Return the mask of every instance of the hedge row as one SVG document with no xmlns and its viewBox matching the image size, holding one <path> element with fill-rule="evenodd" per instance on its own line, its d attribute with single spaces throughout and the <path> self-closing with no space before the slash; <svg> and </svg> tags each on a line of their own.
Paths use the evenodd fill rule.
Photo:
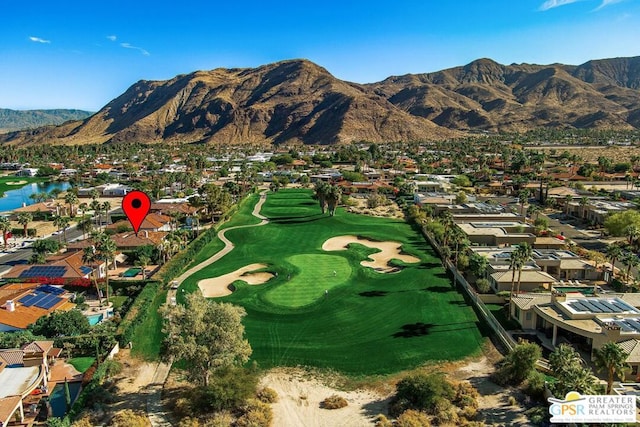
<svg viewBox="0 0 640 427">
<path fill-rule="evenodd" d="M 150 282 L 140 293 L 135 300 L 124 318 L 121 322 L 118 328 L 118 340 L 121 346 L 126 346 L 131 340 L 134 334 L 135 327 L 143 322 L 144 317 L 147 313 L 146 307 L 150 306 L 161 287 L 161 283 L 157 281 L 153 282 Z"/>
<path fill-rule="evenodd" d="M 24 237 L 24 229 L 22 228 L 13 228 L 11 231 L 12 235 L 16 237 Z M 28 228 L 27 231 L 27 236 L 30 237 L 35 237 L 37 234 L 37 230 L 33 228 Z"/>
</svg>

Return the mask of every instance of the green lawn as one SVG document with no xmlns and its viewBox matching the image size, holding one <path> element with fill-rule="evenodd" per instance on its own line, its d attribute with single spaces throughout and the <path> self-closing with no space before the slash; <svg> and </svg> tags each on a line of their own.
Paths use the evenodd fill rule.
<svg viewBox="0 0 640 427">
<path fill-rule="evenodd" d="M 157 293 L 151 304 L 146 307 L 146 314 L 142 318 L 142 322 L 135 330 L 132 340 L 135 344 L 132 349 L 132 354 L 148 360 L 154 360 L 159 356 L 164 336 L 162 329 L 162 318 L 158 310 L 165 303 L 167 296 L 167 290 Z"/>
<path fill-rule="evenodd" d="M 246 334 L 253 349 L 253 358 L 261 367 L 306 365 L 334 369 L 353 375 L 385 374 L 415 367 L 430 361 L 461 359 L 478 351 L 484 339 L 478 329 L 479 321 L 472 309 L 452 286 L 439 261 L 423 238 L 403 221 L 350 214 L 339 209 L 335 217 L 323 216 L 310 190 L 282 190 L 277 193 L 270 193 L 261 213 L 272 220 L 267 226 L 230 230 L 226 235 L 236 246 L 232 252 L 214 264 L 188 278 L 182 286 L 188 292 L 193 291 L 200 279 L 222 275 L 252 263 L 266 263 L 277 276 L 264 285 L 252 286 L 237 281 L 237 289 L 232 295 L 218 299 L 244 306 L 248 314 L 245 320 Z M 326 240 L 337 235 L 358 235 L 374 240 L 391 240 L 401 242 L 403 251 L 421 258 L 421 264 L 409 266 L 396 273 L 380 273 L 359 264 L 376 250 L 355 244 L 346 251 L 326 252 L 320 248 Z"/>
<path fill-rule="evenodd" d="M 45 178 L 39 177 L 29 177 L 7 176 L 0 176 L 0 197 L 2 197 L 6 191 L 15 190 L 20 188 L 28 184 L 36 182 L 41 182 L 45 181 Z M 16 185 L 14 184 L 19 182 L 22 184 Z"/>
<path fill-rule="evenodd" d="M 116 310 L 120 309 L 124 303 L 129 297 L 125 296 L 121 296 L 115 295 L 117 296 L 110 296 L 109 300 L 113 305 L 113 309 Z"/>
<path fill-rule="evenodd" d="M 520 330 L 521 328 L 517 321 L 508 318 L 508 312 L 504 304 L 484 304 L 492 313 L 498 322 L 507 330 Z"/>
<path fill-rule="evenodd" d="M 77 357 L 68 360 L 68 363 L 72 365 L 77 370 L 82 373 L 84 373 L 94 362 L 95 361 L 95 357 Z"/>
</svg>

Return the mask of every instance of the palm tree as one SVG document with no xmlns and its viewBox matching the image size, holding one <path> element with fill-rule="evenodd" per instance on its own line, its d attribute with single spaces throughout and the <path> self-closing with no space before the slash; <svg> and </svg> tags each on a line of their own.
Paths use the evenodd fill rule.
<svg viewBox="0 0 640 427">
<path fill-rule="evenodd" d="M 630 245 L 634 245 L 639 237 L 640 237 L 640 227 L 634 224 L 629 224 L 624 230 L 624 232 L 628 239 L 628 241 Z"/>
<path fill-rule="evenodd" d="M 75 216 L 75 211 L 74 213 L 73 206 L 78 202 L 78 198 L 77 196 L 74 192 L 70 191 L 68 191 L 65 196 L 64 198 L 65 204 L 66 202 L 69 206 L 69 214 L 70 218 Z"/>
<path fill-rule="evenodd" d="M 510 294 L 512 298 L 514 295 L 515 282 L 516 270 L 520 270 L 522 262 L 516 249 L 511 251 L 509 258 L 509 269 L 512 273 L 511 284 L 511 289 Z"/>
<path fill-rule="evenodd" d="M 627 280 L 629 280 L 631 276 L 630 277 L 631 269 L 633 268 L 637 268 L 640 264 L 640 260 L 635 253 L 629 252 L 624 255 L 623 262 L 627 267 L 626 275 L 625 275 Z"/>
<path fill-rule="evenodd" d="M 520 215 L 524 215 L 524 207 L 525 203 L 529 200 L 530 194 L 529 190 L 524 189 L 526 190 L 521 190 L 518 194 L 518 200 L 520 204 Z"/>
<path fill-rule="evenodd" d="M 110 202 L 106 201 L 101 205 L 101 210 L 104 211 L 105 219 L 105 224 L 108 223 L 109 218 L 108 216 L 110 208 L 111 210 L 111 206 Z"/>
<path fill-rule="evenodd" d="M 100 292 L 98 284 L 98 277 L 99 265 L 95 265 L 99 263 L 99 259 L 97 255 L 96 247 L 93 245 L 84 248 L 83 253 L 83 262 L 91 265 L 94 284 L 97 294 L 98 300 L 101 304 Z"/>
<path fill-rule="evenodd" d="M 565 199 L 565 214 L 568 215 L 569 213 L 569 204 L 572 200 L 574 198 L 570 195 L 566 195 L 564 201 Z"/>
<path fill-rule="evenodd" d="M 539 205 L 532 204 L 531 206 L 530 204 L 527 210 L 527 211 L 531 219 L 535 221 L 536 220 L 538 219 L 539 211 L 540 213 L 541 209 Z M 535 214 L 535 219 L 534 217 Z"/>
<path fill-rule="evenodd" d="M 97 229 L 99 226 L 99 222 L 101 205 L 99 201 L 95 200 L 94 200 L 90 203 L 90 207 L 94 212 L 94 216 L 96 227 Z"/>
<path fill-rule="evenodd" d="M 19 213 L 17 218 L 17 222 L 23 226 L 24 234 L 25 239 L 27 236 L 28 228 L 28 224 L 33 220 L 33 216 L 30 213 L 26 212 L 22 212 L 20 213 Z"/>
<path fill-rule="evenodd" d="M 526 242 L 524 242 L 518 246 L 516 250 L 517 256 L 521 262 L 518 266 L 518 276 L 517 283 L 516 294 L 519 294 L 520 288 L 521 278 L 521 274 L 523 266 L 531 259 L 533 252 L 533 248 Z"/>
<path fill-rule="evenodd" d="M 581 216 L 580 214 L 581 219 L 585 220 L 586 207 L 588 206 L 589 202 L 589 198 L 585 196 L 581 198 L 579 204 L 580 204 L 581 212 Z"/>
<path fill-rule="evenodd" d="M 319 204 L 321 208 L 321 213 L 324 214 L 326 209 L 327 201 L 327 197 L 329 186 L 329 184 L 323 181 L 317 181 L 314 187 L 315 195 L 318 200 Z"/>
<path fill-rule="evenodd" d="M 146 280 L 146 268 L 150 263 L 151 261 L 149 257 L 145 255 L 140 255 L 136 261 L 136 265 L 140 267 L 142 271 L 142 274 L 143 280 Z"/>
<path fill-rule="evenodd" d="M 53 218 L 53 223 L 58 229 L 58 231 L 63 230 L 64 237 L 65 243 L 67 242 L 66 235 L 66 230 L 68 226 L 70 223 L 70 217 L 57 216 Z M 60 242 L 60 237 L 58 237 L 58 241 Z"/>
<path fill-rule="evenodd" d="M 336 185 L 332 185 L 328 188 L 326 197 L 328 208 L 330 216 L 334 216 L 336 208 L 340 200 L 342 193 L 342 188 Z"/>
<path fill-rule="evenodd" d="M 607 375 L 607 385 L 606 394 L 611 394 L 614 378 L 615 375 L 623 382 L 625 378 L 625 371 L 629 366 L 626 361 L 627 355 L 617 343 L 609 342 L 594 351 L 594 361 L 597 368 L 601 371 L 605 371 Z"/>
<path fill-rule="evenodd" d="M 577 366 L 583 366 L 586 364 L 577 351 L 570 345 L 564 343 L 557 346 L 549 356 L 549 363 L 552 370 L 557 377 L 563 377 Z"/>
<path fill-rule="evenodd" d="M 7 247 L 8 241 L 8 237 L 7 237 L 12 228 L 11 229 L 11 224 L 9 218 L 4 216 L 0 216 L 0 230 L 2 233 L 3 240 L 5 250 Z"/>
<path fill-rule="evenodd" d="M 94 240 L 96 243 L 96 250 L 98 259 L 104 261 L 106 264 L 106 279 L 105 283 L 107 304 L 109 303 L 109 267 L 112 262 L 113 266 L 117 269 L 115 257 L 117 251 L 117 247 L 115 243 L 109 235 L 103 232 L 94 234 Z"/>
<path fill-rule="evenodd" d="M 606 256 L 611 260 L 612 268 L 611 275 L 611 279 L 615 278 L 615 262 L 622 257 L 623 253 L 622 249 L 619 245 L 613 244 L 614 245 L 609 245 L 606 250 Z"/>
</svg>

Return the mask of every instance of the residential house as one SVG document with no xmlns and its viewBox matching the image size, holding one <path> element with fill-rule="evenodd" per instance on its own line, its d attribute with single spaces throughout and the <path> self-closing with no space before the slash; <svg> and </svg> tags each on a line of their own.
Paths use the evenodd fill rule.
<svg viewBox="0 0 640 427">
<path fill-rule="evenodd" d="M 60 353 L 60 349 L 54 348 L 53 341 L 35 341 L 16 349 L 0 349 L 0 426 L 19 425 L 31 425 L 36 417 L 40 399 L 49 396 L 48 382 L 51 378 L 52 363 Z"/>
<path fill-rule="evenodd" d="M 13 331 L 24 330 L 39 319 L 55 311 L 67 311 L 73 309 L 76 305 L 70 302 L 71 295 L 61 288 L 53 286 L 28 283 L 11 283 L 0 288 L 0 332 L 9 332 Z"/>
<path fill-rule="evenodd" d="M 3 276 L 4 279 L 41 279 L 56 280 L 68 283 L 82 279 L 90 279 L 95 269 L 98 271 L 98 278 L 104 278 L 106 274 L 106 263 L 86 263 L 83 258 L 83 252 L 79 251 L 68 251 L 63 253 L 54 255 L 47 258 L 46 264 L 22 265 L 16 265 Z"/>
</svg>

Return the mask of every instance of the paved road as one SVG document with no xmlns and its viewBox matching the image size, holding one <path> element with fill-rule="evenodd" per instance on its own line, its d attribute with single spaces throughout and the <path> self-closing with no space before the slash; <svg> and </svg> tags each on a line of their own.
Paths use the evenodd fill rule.
<svg viewBox="0 0 640 427">
<path fill-rule="evenodd" d="M 542 217 L 547 218 L 549 226 L 556 234 L 560 234 L 576 243 L 578 245 L 586 249 L 593 250 L 604 251 L 610 243 L 610 240 L 601 238 L 598 231 L 585 230 L 579 229 L 567 222 L 570 218 L 565 220 L 563 214 L 551 214 L 550 216 L 540 212 L 539 216 Z"/>
</svg>

